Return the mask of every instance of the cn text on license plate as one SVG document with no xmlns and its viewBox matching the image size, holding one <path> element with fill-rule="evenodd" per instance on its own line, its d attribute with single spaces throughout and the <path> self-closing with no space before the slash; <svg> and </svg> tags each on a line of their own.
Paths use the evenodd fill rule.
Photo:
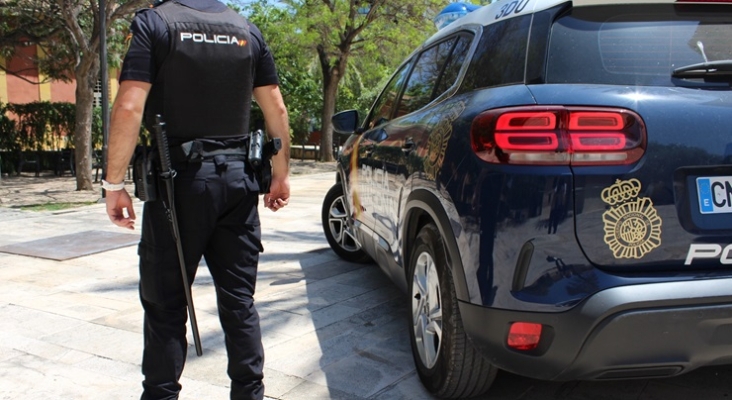
<svg viewBox="0 0 732 400">
<path fill-rule="evenodd" d="M 711 214 L 732 213 L 732 176 L 719 176 L 715 177 L 700 177 L 696 178 L 697 191 L 699 200 L 700 212 L 703 214 Z"/>
</svg>

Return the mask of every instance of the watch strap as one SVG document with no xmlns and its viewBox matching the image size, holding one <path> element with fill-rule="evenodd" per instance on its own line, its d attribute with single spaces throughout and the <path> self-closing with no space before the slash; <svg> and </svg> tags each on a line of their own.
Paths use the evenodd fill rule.
<svg viewBox="0 0 732 400">
<path fill-rule="evenodd" d="M 119 191 L 124 189 L 125 185 L 124 181 L 119 183 L 111 183 L 103 179 L 102 178 L 101 185 L 102 183 L 102 188 L 108 191 Z"/>
</svg>

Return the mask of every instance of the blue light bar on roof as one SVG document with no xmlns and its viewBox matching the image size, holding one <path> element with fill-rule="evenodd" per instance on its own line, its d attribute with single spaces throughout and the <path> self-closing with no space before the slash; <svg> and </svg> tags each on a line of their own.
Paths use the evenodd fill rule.
<svg viewBox="0 0 732 400">
<path fill-rule="evenodd" d="M 448 25 L 458 19 L 481 7 L 473 4 L 458 2 L 456 3 L 451 3 L 440 12 L 433 20 L 438 30 Z"/>
</svg>

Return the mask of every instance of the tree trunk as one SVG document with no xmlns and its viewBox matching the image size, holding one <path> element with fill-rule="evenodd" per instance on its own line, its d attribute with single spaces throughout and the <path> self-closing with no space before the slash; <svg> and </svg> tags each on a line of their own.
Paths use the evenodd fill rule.
<svg viewBox="0 0 732 400">
<path fill-rule="evenodd" d="M 339 75 L 329 71 L 329 73 L 324 73 L 324 81 L 323 106 L 321 128 L 320 161 L 334 161 L 333 146 L 333 128 L 331 119 L 335 110 L 336 99 L 339 80 Z"/>
<path fill-rule="evenodd" d="M 76 124 L 74 132 L 75 158 L 75 163 L 77 190 L 95 190 L 93 186 L 92 177 L 93 158 L 92 157 L 92 140 L 93 94 L 99 67 L 98 62 L 81 59 L 83 60 L 76 69 Z"/>
</svg>

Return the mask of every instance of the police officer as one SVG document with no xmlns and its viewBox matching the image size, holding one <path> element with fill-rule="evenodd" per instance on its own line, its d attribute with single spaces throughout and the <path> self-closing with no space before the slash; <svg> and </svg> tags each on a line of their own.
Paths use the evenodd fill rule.
<svg viewBox="0 0 732 400">
<path fill-rule="evenodd" d="M 106 178 L 103 182 L 109 219 L 117 226 L 134 229 L 135 215 L 131 199 L 124 187 L 124 175 L 137 142 L 141 120 L 151 130 L 155 115 L 160 114 L 166 123 L 175 176 L 175 203 L 188 278 L 192 283 L 200 258 L 204 257 L 214 281 L 221 324 L 224 330 L 232 399 L 263 399 L 263 351 L 258 315 L 253 303 L 258 257 L 262 250 L 258 205 L 258 184 L 245 156 L 252 96 L 263 111 L 267 134 L 282 139 L 282 151 L 274 157 L 270 192 L 264 196 L 265 206 L 275 212 L 289 203 L 289 130 L 287 112 L 279 89 L 273 58 L 258 28 L 217 0 L 171 0 L 136 14 L 131 27 L 131 43 L 122 68 L 119 91 L 112 109 Z M 140 258 L 140 298 L 144 310 L 143 399 L 177 399 L 181 388 L 179 382 L 187 352 L 186 331 L 187 311 L 180 266 L 164 203 L 160 194 L 158 200 L 145 202 L 141 239 L 138 250 Z"/>
</svg>

